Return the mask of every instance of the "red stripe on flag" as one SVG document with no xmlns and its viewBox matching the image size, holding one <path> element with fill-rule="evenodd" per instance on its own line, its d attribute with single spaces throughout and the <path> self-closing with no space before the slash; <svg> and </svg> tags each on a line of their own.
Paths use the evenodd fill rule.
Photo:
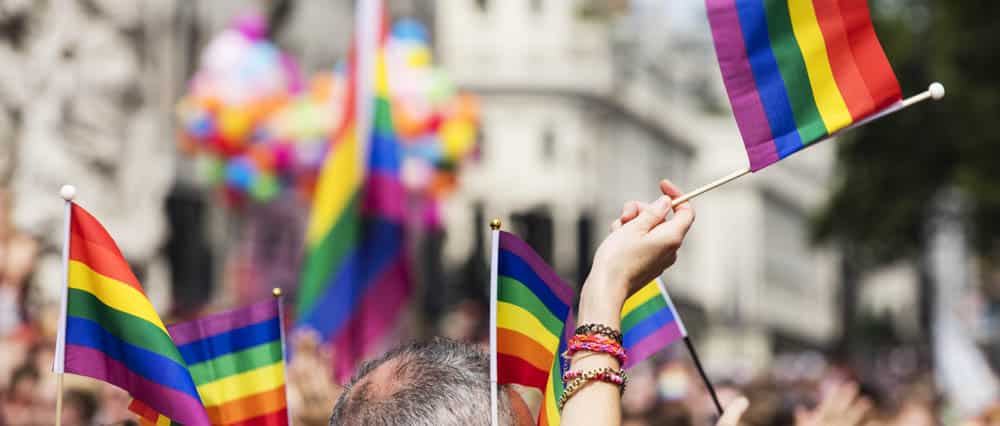
<svg viewBox="0 0 1000 426">
<path fill-rule="evenodd" d="M 855 61 L 837 0 L 813 0 L 816 14 L 825 42 L 828 56 L 837 85 L 854 122 L 875 111 L 875 105 L 867 86 Z"/>
<path fill-rule="evenodd" d="M 109 233 L 89 212 L 73 203 L 71 216 L 70 259 L 79 261 L 86 264 L 101 274 L 125 283 L 145 294 L 139 282 L 130 269 L 127 262 Z"/>
<path fill-rule="evenodd" d="M 497 353 L 498 384 L 518 384 L 538 389 L 544 392 L 549 376 L 549 372 L 537 369 L 526 361 L 516 356 L 502 353 Z"/>
<path fill-rule="evenodd" d="M 256 417 L 240 422 L 230 424 L 227 426 L 284 426 L 288 425 L 288 414 L 287 409 L 281 409 L 283 410 L 273 412 L 268 414 Z"/>
<path fill-rule="evenodd" d="M 901 99 L 901 90 L 893 70 L 877 37 L 872 23 L 867 0 L 839 0 L 840 8 L 853 55 L 877 110 L 884 108 Z"/>
</svg>

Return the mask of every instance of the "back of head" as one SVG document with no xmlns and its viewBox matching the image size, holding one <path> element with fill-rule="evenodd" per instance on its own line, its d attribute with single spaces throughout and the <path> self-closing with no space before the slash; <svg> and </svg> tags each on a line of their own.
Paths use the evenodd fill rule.
<svg viewBox="0 0 1000 426">
<path fill-rule="evenodd" d="M 357 372 L 336 403 L 330 422 L 330 426 L 368 426 L 411 425 L 415 426 L 490 425 L 489 357 L 474 346 L 445 339 L 435 339 L 429 342 L 415 343 L 397 348 L 367 363 Z M 501 391 L 500 410 L 502 424 L 512 424 L 509 401 Z"/>
</svg>

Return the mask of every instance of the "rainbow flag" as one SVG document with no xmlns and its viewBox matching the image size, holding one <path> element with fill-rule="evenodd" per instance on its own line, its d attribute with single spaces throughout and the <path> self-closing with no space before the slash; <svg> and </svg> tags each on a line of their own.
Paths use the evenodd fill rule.
<svg viewBox="0 0 1000 426">
<path fill-rule="evenodd" d="M 901 91 L 896 77 L 875 33 L 866 0 L 705 0 L 719 63 L 732 107 L 748 154 L 751 170 L 757 171 L 847 127 L 901 106 Z"/>
<path fill-rule="evenodd" d="M 54 373 L 66 372 L 90 377 L 113 384 L 127 391 L 132 397 L 186 425 L 209 425 L 209 419 L 187 365 L 115 242 L 101 224 L 83 208 L 70 203 L 67 261 L 67 287 L 64 300 L 65 309 L 57 339 Z"/>
<path fill-rule="evenodd" d="M 212 424 L 217 426 L 288 425 L 283 348 L 280 311 L 277 298 L 234 310 L 170 326 L 168 330 L 188 366 Z M 169 424 L 170 419 L 137 399 L 128 408 L 138 415 L 143 425 Z"/>
<path fill-rule="evenodd" d="M 405 249 L 405 211 L 406 194 L 400 177 L 401 149 L 393 127 L 388 92 L 385 50 L 387 24 L 383 7 L 379 1 L 378 23 L 374 24 L 377 47 L 373 53 L 356 47 L 349 69 L 350 81 L 345 120 L 320 172 L 306 238 L 306 257 L 297 306 L 297 326 L 315 330 L 336 352 L 335 376 L 342 382 L 348 379 L 359 362 L 377 353 L 395 325 L 412 292 Z M 368 63 L 365 54 L 374 66 L 372 79 L 361 78 L 366 71 L 356 64 Z M 357 114 L 358 110 L 371 105 L 373 114 Z M 370 80 L 373 88 L 364 87 Z"/>
<path fill-rule="evenodd" d="M 493 272 L 496 276 L 497 290 L 496 326 L 497 342 L 496 360 L 499 385 L 514 385 L 530 407 L 539 406 L 538 425 L 559 425 L 559 413 L 556 404 L 563 390 L 560 350 L 565 350 L 566 339 L 566 325 L 571 314 L 570 306 L 573 301 L 573 289 L 561 280 L 551 268 L 527 244 L 509 232 L 497 231 L 499 241 L 496 254 L 496 267 Z"/>
<path fill-rule="evenodd" d="M 687 336 L 687 332 L 661 280 L 657 278 L 628 298 L 623 305 L 621 317 L 621 327 L 623 335 L 623 342 L 628 358 L 624 368 L 630 368 L 667 346 Z"/>
</svg>

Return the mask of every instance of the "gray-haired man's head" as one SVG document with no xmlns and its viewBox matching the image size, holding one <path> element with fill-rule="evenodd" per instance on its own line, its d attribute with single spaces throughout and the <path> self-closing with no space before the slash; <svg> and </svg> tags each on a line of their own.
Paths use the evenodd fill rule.
<svg viewBox="0 0 1000 426">
<path fill-rule="evenodd" d="M 429 342 L 415 343 L 397 348 L 363 365 L 353 378 L 337 402 L 330 421 L 330 426 L 387 426 L 391 425 L 436 426 L 460 426 L 490 425 L 489 357 L 474 346 L 445 339 L 436 339 Z M 501 392 L 499 402 L 500 424 L 514 424 L 510 401 L 505 392 Z"/>
</svg>

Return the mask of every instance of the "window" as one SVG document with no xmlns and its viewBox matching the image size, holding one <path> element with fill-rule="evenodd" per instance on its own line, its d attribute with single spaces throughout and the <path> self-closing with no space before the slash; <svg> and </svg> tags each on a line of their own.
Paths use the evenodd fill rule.
<svg viewBox="0 0 1000 426">
<path fill-rule="evenodd" d="M 545 162 L 551 162 L 555 159 L 556 149 L 556 137 L 552 127 L 547 127 L 542 135 L 542 157 Z"/>
<path fill-rule="evenodd" d="M 489 0 L 475 0 L 475 2 L 479 10 L 479 11 L 484 13 L 488 11 L 489 4 Z"/>
<path fill-rule="evenodd" d="M 810 265 L 811 267 L 810 249 L 806 235 L 807 219 L 803 211 L 774 195 L 765 195 L 764 227 L 765 227 L 763 252 L 765 257 L 764 274 L 767 285 L 793 290 L 808 288 L 811 284 Z"/>
<path fill-rule="evenodd" d="M 542 0 L 530 0 L 532 12 L 537 13 L 535 14 L 542 13 L 543 11 L 543 6 L 544 1 Z"/>
</svg>

